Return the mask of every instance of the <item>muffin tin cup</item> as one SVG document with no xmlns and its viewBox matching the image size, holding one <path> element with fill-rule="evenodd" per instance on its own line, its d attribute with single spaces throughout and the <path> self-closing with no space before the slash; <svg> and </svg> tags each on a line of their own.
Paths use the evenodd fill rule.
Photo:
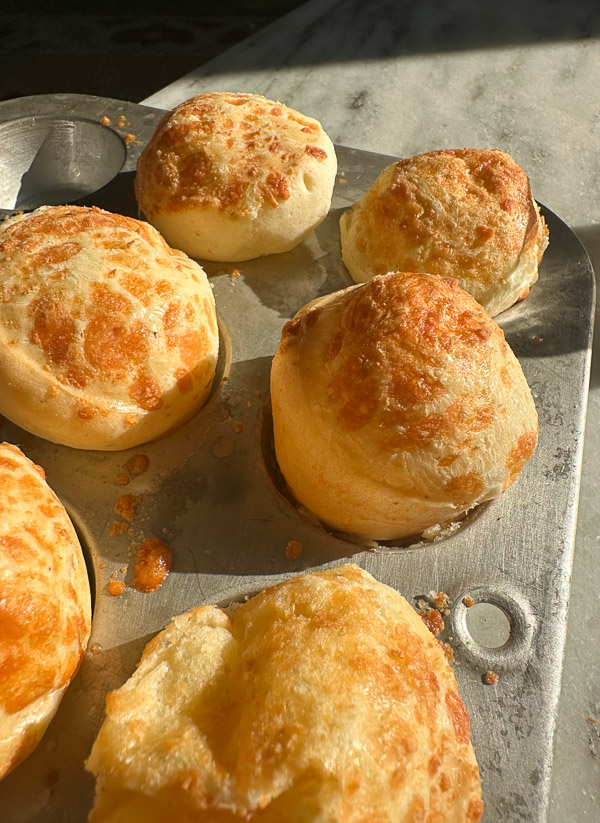
<svg viewBox="0 0 600 823">
<path fill-rule="evenodd" d="M 289 496 L 273 457 L 269 394 L 270 366 L 285 322 L 309 300 L 353 284 L 340 259 L 339 218 L 343 210 L 359 199 L 393 158 L 338 146 L 338 173 L 330 215 L 300 246 L 288 253 L 236 264 L 204 264 L 213 286 L 221 332 L 221 356 L 215 388 L 205 407 L 188 424 L 149 444 L 123 452 L 84 452 L 46 442 L 4 421 L 0 434 L 45 468 L 48 481 L 67 507 L 86 550 L 95 595 L 93 625 L 88 653 L 38 749 L 0 784 L 0 805 L 3 822 L 83 820 L 92 805 L 94 782 L 83 766 L 103 717 L 105 693 L 120 686 L 133 672 L 146 642 L 176 615 L 199 604 L 229 604 L 302 571 L 354 561 L 416 605 L 432 591 L 447 593 L 450 605 L 440 639 L 452 645 L 460 692 L 471 716 L 472 737 L 481 771 L 486 821 L 544 821 L 551 775 L 552 743 L 560 685 L 584 429 L 594 302 L 594 276 L 587 254 L 573 232 L 545 206 L 541 209 L 550 230 L 550 244 L 529 297 L 496 318 L 522 365 L 536 403 L 540 425 L 538 449 L 513 486 L 498 499 L 469 513 L 456 529 L 436 539 L 379 544 L 329 532 Z M 75 202 L 139 217 L 133 193 L 134 164 L 164 112 L 135 104 L 79 95 L 49 95 L 0 103 L 0 138 L 10 122 L 32 117 L 100 123 L 122 142 L 122 167 L 100 188 Z M 112 579 L 132 583 L 134 549 L 151 536 L 164 540 L 173 551 L 173 565 L 163 587 L 147 595 L 128 587 L 118 598 L 106 593 Z M 123 494 L 131 494 L 138 502 L 131 522 L 113 511 Z M 148 469 L 139 476 L 127 475 L 126 462 L 140 452 L 148 457 Z M 495 686 L 484 685 L 481 677 L 490 669 L 499 675 Z M 469 616 L 468 596 L 480 606 Z"/>
</svg>

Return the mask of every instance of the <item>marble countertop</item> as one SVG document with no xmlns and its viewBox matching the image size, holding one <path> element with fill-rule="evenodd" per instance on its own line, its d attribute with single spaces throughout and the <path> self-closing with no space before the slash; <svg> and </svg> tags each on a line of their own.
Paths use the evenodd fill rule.
<svg viewBox="0 0 600 823">
<path fill-rule="evenodd" d="M 500 147 L 511 154 L 529 174 L 535 198 L 550 208 L 578 234 L 588 251 L 596 272 L 600 271 L 600 8 L 594 0 L 485 3 L 469 1 L 412 3 L 392 0 L 312 0 L 257 34 L 141 102 L 166 109 L 202 91 L 252 91 L 276 99 L 320 120 L 335 143 L 400 157 L 446 147 Z M 600 343 L 594 344 L 563 683 L 557 723 L 553 779 L 547 823 L 600 822 L 600 634 L 597 615 L 600 535 L 600 425 Z"/>
</svg>

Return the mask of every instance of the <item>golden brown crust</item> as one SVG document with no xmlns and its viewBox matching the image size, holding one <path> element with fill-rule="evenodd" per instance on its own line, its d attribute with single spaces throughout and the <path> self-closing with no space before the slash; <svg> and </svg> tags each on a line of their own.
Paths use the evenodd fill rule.
<svg viewBox="0 0 600 823">
<path fill-rule="evenodd" d="M 271 388 L 276 454 L 283 473 L 295 497 L 331 527 L 370 538 L 389 539 L 415 534 L 434 524 L 449 521 L 481 501 L 495 497 L 511 484 L 533 453 L 537 439 L 537 418 L 530 392 L 518 362 L 505 341 L 503 333 L 481 306 L 452 280 L 418 273 L 393 273 L 312 302 L 285 326 L 272 369 Z"/>
<path fill-rule="evenodd" d="M 193 256 L 207 259 L 238 260 L 288 250 L 322 219 L 328 211 L 336 168 L 334 147 L 318 122 L 283 105 L 254 94 L 209 93 L 199 95 L 181 104 L 163 118 L 139 159 L 135 184 L 137 201 L 150 221 L 157 226 L 171 244 Z"/>
<path fill-rule="evenodd" d="M 415 271 L 454 277 L 494 316 L 519 300 L 537 278 L 539 262 L 548 243 L 548 231 L 533 198 L 527 175 L 509 155 L 499 150 L 462 149 L 436 151 L 403 160 L 389 167 L 380 175 L 364 198 L 341 218 L 343 260 L 357 283 L 391 271 Z"/>
<path fill-rule="evenodd" d="M 0 777 L 16 766 L 34 748 L 52 717 L 63 693 L 78 667 L 85 650 L 90 631 L 91 611 L 88 578 L 79 542 L 63 506 L 45 482 L 43 471 L 26 458 L 16 446 L 0 443 Z"/>
<path fill-rule="evenodd" d="M 211 606 L 183 614 L 147 646 L 138 669 L 125 686 L 107 697 L 107 715 L 87 765 L 98 777 L 96 807 L 89 819 L 95 823 L 172 820 L 177 823 L 250 820 L 262 823 L 288 823 L 293 820 L 315 823 L 411 823 L 417 819 L 434 819 L 440 823 L 475 823 L 482 814 L 480 783 L 470 737 L 469 718 L 442 649 L 407 602 L 401 596 L 353 565 L 290 579 L 258 595 L 228 615 Z"/>
<path fill-rule="evenodd" d="M 181 253 L 170 248 L 149 224 L 91 207 L 46 207 L 0 224 L 0 383 L 3 387 L 0 411 L 33 433 L 79 448 L 122 449 L 153 438 L 187 418 L 201 405 L 212 385 L 218 349 L 218 333 L 212 292 L 202 268 Z"/>
</svg>

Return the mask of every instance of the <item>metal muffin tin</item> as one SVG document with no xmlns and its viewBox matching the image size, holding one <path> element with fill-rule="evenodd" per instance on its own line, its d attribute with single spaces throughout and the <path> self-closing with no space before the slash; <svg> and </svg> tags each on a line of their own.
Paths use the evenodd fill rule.
<svg viewBox="0 0 600 823">
<path fill-rule="evenodd" d="M 87 557 L 96 600 L 89 650 L 54 719 L 36 751 L 0 784 L 0 817 L 4 823 L 84 821 L 92 803 L 94 782 L 83 766 L 104 714 L 104 696 L 129 678 L 146 642 L 177 614 L 200 604 L 233 602 L 301 571 L 354 561 L 414 603 L 432 590 L 446 592 L 451 604 L 441 639 L 450 640 L 456 659 L 454 670 L 472 721 L 472 735 L 482 776 L 486 822 L 543 821 L 546 817 L 555 722 L 562 667 L 588 383 L 594 301 L 594 276 L 588 256 L 573 232 L 547 208 L 541 208 L 550 230 L 550 244 L 530 296 L 497 318 L 529 381 L 539 414 L 540 434 L 537 451 L 514 485 L 499 499 L 474 510 L 452 535 L 402 547 L 357 544 L 343 535 L 329 533 L 288 498 L 273 456 L 269 401 L 270 366 L 284 323 L 309 300 L 352 284 L 340 258 L 338 221 L 343 210 L 358 199 L 393 158 L 337 146 L 339 168 L 331 212 L 313 234 L 292 252 L 229 266 L 206 264 L 214 290 L 221 330 L 221 356 L 214 390 L 204 409 L 187 425 L 148 445 L 122 452 L 84 452 L 46 442 L 4 421 L 0 434 L 45 468 L 48 482 L 62 499 L 79 532 Z M 0 103 L 0 162 L 11 172 L 0 175 L 0 205 L 6 214 L 17 208 L 69 201 L 138 216 L 132 185 L 137 158 L 164 112 L 127 102 L 79 95 L 47 95 Z M 161 537 L 173 550 L 173 568 L 157 593 L 144 594 L 130 588 L 117 598 L 106 593 L 111 579 L 132 581 L 132 550 L 148 537 Z M 115 503 L 123 493 L 142 497 L 126 533 L 111 536 Z M 114 482 L 129 458 L 142 452 L 149 458 L 148 470 L 123 487 Z M 285 557 L 290 539 L 303 544 L 298 558 Z M 483 685 L 482 674 L 491 669 L 500 676 L 495 686 Z M 469 611 L 461 600 L 468 594 L 479 604 Z"/>
</svg>

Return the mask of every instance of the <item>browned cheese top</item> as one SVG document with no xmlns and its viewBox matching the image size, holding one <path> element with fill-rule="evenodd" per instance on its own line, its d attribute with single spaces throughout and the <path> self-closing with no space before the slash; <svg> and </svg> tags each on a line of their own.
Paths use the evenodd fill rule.
<svg viewBox="0 0 600 823">
<path fill-rule="evenodd" d="M 182 253 L 169 248 L 153 227 L 134 219 L 93 208 L 68 206 L 46 207 L 0 224 L 0 340 L 6 352 L 15 352 L 27 362 L 29 369 L 39 369 L 80 398 L 79 418 L 88 419 L 103 413 L 100 400 L 119 401 L 135 410 L 153 411 L 162 407 L 164 392 L 175 387 L 183 394 L 215 368 L 211 359 L 218 333 L 212 293 L 202 269 Z"/>
<path fill-rule="evenodd" d="M 33 464 L 14 445 L 0 444 L 0 727 L 3 712 L 10 714 L 18 712 L 46 694 L 62 688 L 68 684 L 84 654 L 90 630 L 91 615 L 89 586 L 83 556 L 74 530 L 62 505 L 45 481 L 43 470 Z"/>
<path fill-rule="evenodd" d="M 370 276 L 401 270 L 433 273 L 444 276 L 465 276 L 484 286 L 503 280 L 516 268 L 521 254 L 534 251 L 539 263 L 547 243 L 548 230 L 539 217 L 527 175 L 509 155 L 499 150 L 479 149 L 456 149 L 435 151 L 401 160 L 385 171 L 357 206 L 357 221 L 353 229 L 357 233 L 352 241 L 358 259 L 363 259 Z"/>
<path fill-rule="evenodd" d="M 276 207 L 291 196 L 291 180 L 305 168 L 320 164 L 327 159 L 330 143 L 318 122 L 283 105 L 254 94 L 207 93 L 199 95 L 181 104 L 165 116 L 139 159 L 135 185 L 138 202 L 150 220 L 161 212 L 175 212 L 208 205 L 226 213 L 240 215 L 255 214 L 262 205 Z"/>
<path fill-rule="evenodd" d="M 306 412 L 316 427 L 322 427 L 324 442 L 335 442 L 361 471 L 392 479 L 397 471 L 404 472 L 404 490 L 431 495 L 441 482 L 445 493 L 458 504 L 478 499 L 488 482 L 487 471 L 499 459 L 505 464 L 503 484 L 508 487 L 533 453 L 537 440 L 537 417 L 527 382 L 499 327 L 475 300 L 452 280 L 432 275 L 405 272 L 390 274 L 321 299 L 309 305 L 284 327 L 278 356 L 288 364 L 289 384 L 299 388 Z"/>
</svg>

